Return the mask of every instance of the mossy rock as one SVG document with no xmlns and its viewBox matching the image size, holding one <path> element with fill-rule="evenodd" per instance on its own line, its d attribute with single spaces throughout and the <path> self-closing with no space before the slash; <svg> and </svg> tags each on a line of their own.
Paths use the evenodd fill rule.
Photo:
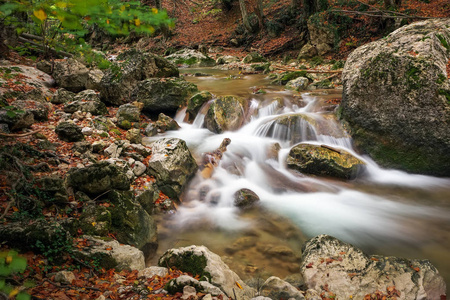
<svg viewBox="0 0 450 300">
<path fill-rule="evenodd" d="M 170 253 L 166 256 L 166 255 L 162 257 L 158 263 L 159 266 L 163 267 L 174 267 L 184 272 L 190 273 L 194 276 L 198 276 L 201 278 L 206 278 L 211 279 L 211 274 L 205 271 L 207 264 L 207 260 L 205 256 L 198 255 L 193 252 L 186 251 L 179 255 L 170 255 Z"/>
<path fill-rule="evenodd" d="M 288 82 L 292 80 L 300 77 L 304 77 L 308 78 L 311 83 L 313 81 L 310 77 L 306 71 L 296 71 L 294 72 L 285 72 L 280 74 L 276 79 L 272 80 L 272 83 L 275 84 L 284 85 L 288 83 Z"/>
<path fill-rule="evenodd" d="M 84 140 L 84 135 L 83 135 L 80 127 L 73 123 L 67 122 L 61 122 L 55 129 L 55 131 L 58 136 L 58 138 L 64 141 L 69 142 L 77 142 L 83 140 Z"/>
<path fill-rule="evenodd" d="M 300 144 L 293 147 L 290 151 L 286 160 L 288 168 L 302 172 L 300 173 L 329 177 L 333 177 L 343 179 L 354 179 L 360 172 L 365 164 L 365 163 L 344 150 L 336 149 L 330 147 L 310 144 Z"/>
<path fill-rule="evenodd" d="M 267 58 L 266 60 L 262 55 L 257 52 L 251 52 L 243 59 L 243 63 L 252 63 L 267 62 Z"/>
<path fill-rule="evenodd" d="M 195 94 L 188 100 L 187 107 L 187 113 L 189 113 L 189 120 L 193 121 L 197 115 L 199 111 L 202 106 L 213 98 L 213 96 L 210 92 L 206 91 L 202 91 L 200 92 Z"/>
<path fill-rule="evenodd" d="M 244 122 L 244 108 L 246 105 L 245 100 L 239 97 L 231 96 L 224 96 L 216 99 L 210 106 L 205 117 L 205 127 L 211 131 L 217 133 L 221 133 L 225 131 L 231 131 L 236 130 L 240 128 Z"/>
</svg>

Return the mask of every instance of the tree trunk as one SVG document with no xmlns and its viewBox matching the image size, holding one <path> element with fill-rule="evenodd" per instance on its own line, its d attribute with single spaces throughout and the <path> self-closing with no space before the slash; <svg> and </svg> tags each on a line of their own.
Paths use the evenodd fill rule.
<svg viewBox="0 0 450 300">
<path fill-rule="evenodd" d="M 239 0 L 240 8 L 242 16 L 243 22 L 245 28 L 248 32 L 252 32 L 252 28 L 250 23 L 249 20 L 246 7 L 245 5 L 245 1 L 243 0 Z"/>
<path fill-rule="evenodd" d="M 303 0 L 303 10 L 305 19 L 307 19 L 312 15 L 318 12 L 325 11 L 328 7 L 328 0 Z M 388 1 L 390 0 L 385 0 Z"/>
<path fill-rule="evenodd" d="M 259 27 L 262 31 L 264 28 L 264 18 L 263 5 L 262 0 L 257 0 L 256 5 L 256 11 L 255 11 L 258 18 L 259 23 Z"/>
</svg>

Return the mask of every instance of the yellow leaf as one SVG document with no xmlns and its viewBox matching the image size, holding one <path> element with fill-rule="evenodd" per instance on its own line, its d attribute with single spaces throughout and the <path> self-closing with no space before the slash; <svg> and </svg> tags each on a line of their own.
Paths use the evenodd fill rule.
<svg viewBox="0 0 450 300">
<path fill-rule="evenodd" d="M 43 9 L 41 9 L 33 11 L 34 16 L 40 20 L 43 21 L 47 18 L 47 15 Z"/>
<path fill-rule="evenodd" d="M 6 259 L 6 263 L 9 264 L 12 262 L 13 258 L 12 256 L 7 256 Z"/>
<path fill-rule="evenodd" d="M 151 11 L 155 14 L 159 13 L 158 12 L 158 9 L 156 8 L 152 8 Z"/>
<path fill-rule="evenodd" d="M 16 289 L 14 289 L 9 293 L 9 297 L 11 298 L 15 296 L 19 293 L 19 291 L 16 287 Z"/>
<path fill-rule="evenodd" d="M 140 19 L 135 19 L 134 21 L 136 26 L 139 27 L 141 23 Z"/>
<path fill-rule="evenodd" d="M 124 11 L 125 10 L 125 6 L 123 4 L 120 8 L 121 11 Z"/>
<path fill-rule="evenodd" d="M 96 226 L 96 222 L 92 222 L 92 224 L 91 222 L 92 226 L 96 227 L 94 226 Z"/>
<path fill-rule="evenodd" d="M 237 286 L 241 289 L 243 289 L 241 285 L 236 281 L 237 282 L 235 282 Z"/>
<path fill-rule="evenodd" d="M 57 7 L 62 8 L 66 8 L 67 7 L 67 3 L 63 2 L 57 2 L 56 5 Z"/>
<path fill-rule="evenodd" d="M 150 25 L 149 29 L 151 33 L 154 33 L 155 31 L 155 29 L 151 26 Z"/>
</svg>

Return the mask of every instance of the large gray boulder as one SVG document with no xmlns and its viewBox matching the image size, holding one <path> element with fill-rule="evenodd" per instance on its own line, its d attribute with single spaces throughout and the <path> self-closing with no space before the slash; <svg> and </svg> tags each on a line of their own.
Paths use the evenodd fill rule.
<svg viewBox="0 0 450 300">
<path fill-rule="evenodd" d="M 74 168 L 70 169 L 67 175 L 67 184 L 77 190 L 79 190 L 90 195 L 99 195 L 105 192 L 113 189 L 122 190 L 128 190 L 130 187 L 130 182 L 124 171 L 119 167 L 109 163 L 110 162 L 100 162 L 84 168 Z"/>
<path fill-rule="evenodd" d="M 343 71 L 343 97 L 340 109 L 340 117 L 347 122 L 357 146 L 364 150 L 375 160 L 383 166 L 397 168 L 412 172 L 445 176 L 450 176 L 450 101 L 450 83 L 446 69 L 450 56 L 450 19 L 439 19 L 418 22 L 400 28 L 383 39 L 360 47 L 350 54 Z"/>
<path fill-rule="evenodd" d="M 77 111 L 88 112 L 94 115 L 103 115 L 108 113 L 108 111 L 105 104 L 100 101 L 100 97 L 94 90 L 88 89 L 89 90 L 84 90 L 73 96 L 73 101 L 68 102 L 64 106 L 64 111 L 68 113 L 73 113 Z M 62 95 L 71 97 L 67 93 L 63 92 L 62 91 Z"/>
<path fill-rule="evenodd" d="M 328 235 L 320 235 L 304 243 L 302 250 L 302 257 L 301 272 L 308 288 L 321 292 L 326 284 L 328 291 L 333 293 L 337 299 L 365 299 L 365 295 L 371 294 L 379 291 L 386 295 L 396 296 L 400 299 L 444 299 L 446 291 L 445 283 L 438 271 L 428 260 L 412 260 L 400 258 L 379 256 L 368 256 L 359 249 Z"/>
<path fill-rule="evenodd" d="M 192 67 L 211 67 L 216 65 L 215 60 L 209 57 L 198 51 L 191 49 L 182 49 L 170 55 L 165 57 L 168 60 L 177 65 L 186 65 Z"/>
<path fill-rule="evenodd" d="M 170 267 L 175 267 L 181 271 L 188 272 L 194 275 L 199 275 L 201 281 L 208 281 L 222 290 L 228 297 L 232 297 L 234 299 L 248 299 L 254 296 L 256 291 L 245 284 L 236 273 L 231 270 L 222 260 L 218 255 L 212 252 L 205 246 L 193 246 L 171 249 L 167 250 L 159 260 L 158 264 L 161 266 Z"/>
<path fill-rule="evenodd" d="M 179 76 L 179 72 L 177 68 L 167 60 L 154 54 L 143 52 L 133 49 L 118 56 L 117 61 L 105 74 L 101 80 L 99 87 L 102 101 L 116 105 L 120 105 L 129 102 L 129 98 L 131 93 L 139 82 L 145 79 L 157 77 L 164 77 Z"/>
<path fill-rule="evenodd" d="M 157 78 L 153 78 L 144 80 L 138 83 L 131 95 L 131 100 L 140 102 L 144 104 L 143 110 L 149 112 L 163 112 L 174 113 L 182 106 L 186 105 L 188 100 L 194 93 L 198 92 L 196 85 L 180 78 L 167 78 L 163 79 Z"/>
<path fill-rule="evenodd" d="M 342 179 L 354 179 L 361 171 L 364 167 L 365 163 L 344 150 L 336 149 L 322 145 L 316 145 L 303 143 L 295 146 L 291 149 L 286 160 L 288 168 L 293 169 L 305 174 L 309 174 L 321 176 L 334 177 Z"/>
<path fill-rule="evenodd" d="M 193 177 L 198 168 L 195 160 L 186 145 L 185 141 L 175 138 L 164 138 L 157 140 L 148 145 L 152 148 L 152 156 L 148 162 L 147 169 L 148 174 L 155 177 L 157 186 L 163 193 L 172 198 L 178 198 L 189 179 Z"/>
<path fill-rule="evenodd" d="M 55 62 L 53 71 L 52 75 L 56 82 L 58 86 L 72 92 L 79 92 L 85 89 L 89 76 L 89 69 L 79 61 L 75 59 L 69 58 L 70 59 Z"/>
<path fill-rule="evenodd" d="M 243 98 L 232 96 L 224 96 L 216 99 L 210 106 L 206 114 L 205 119 L 205 127 L 211 131 L 217 133 L 221 133 L 225 131 L 231 131 L 236 130 L 240 128 L 244 122 L 245 118 L 245 113 L 244 108 L 246 104 Z"/>
</svg>

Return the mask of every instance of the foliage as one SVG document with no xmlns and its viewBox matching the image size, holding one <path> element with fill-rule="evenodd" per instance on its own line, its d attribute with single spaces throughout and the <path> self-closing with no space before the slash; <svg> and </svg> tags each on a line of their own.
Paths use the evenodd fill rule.
<svg viewBox="0 0 450 300">
<path fill-rule="evenodd" d="M 19 33 L 25 31 L 41 36 L 44 49 L 47 55 L 50 48 L 68 51 L 85 55 L 87 51 L 83 37 L 88 32 L 88 28 L 95 24 L 113 35 L 127 35 L 132 31 L 138 34 L 151 34 L 155 31 L 155 27 L 166 25 L 173 26 L 173 21 L 169 19 L 166 12 L 144 6 L 138 1 L 123 2 L 119 0 L 94 0 L 90 1 L 72 0 L 40 0 L 36 1 L 26 0 L 7 0 L 0 2 L 0 18 L 4 19 L 5 25 L 12 25 L 17 28 Z M 85 46 L 77 48 L 80 44 Z M 27 16 L 24 21 L 24 14 Z"/>
<path fill-rule="evenodd" d="M 0 252 L 0 294 L 3 293 L 12 298 L 15 296 L 17 300 L 27 300 L 32 298 L 26 293 L 21 291 L 19 292 L 18 288 L 11 285 L 7 283 L 7 278 L 11 275 L 24 272 L 27 266 L 27 262 L 25 258 L 19 257 L 17 252 L 12 250 L 7 252 Z"/>
</svg>

